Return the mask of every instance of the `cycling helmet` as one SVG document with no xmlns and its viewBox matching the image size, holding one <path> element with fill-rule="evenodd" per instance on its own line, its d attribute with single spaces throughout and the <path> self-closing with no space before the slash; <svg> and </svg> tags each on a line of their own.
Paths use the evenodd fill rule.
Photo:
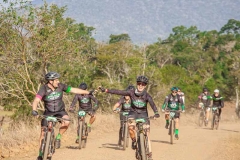
<svg viewBox="0 0 240 160">
<path fill-rule="evenodd" d="M 79 87 L 81 89 L 86 90 L 87 88 L 87 84 L 84 82 L 80 84 Z"/>
<path fill-rule="evenodd" d="M 127 90 L 135 90 L 135 87 L 133 85 L 129 85 L 126 89 Z"/>
<path fill-rule="evenodd" d="M 148 78 L 145 76 L 138 76 L 137 78 L 137 82 L 142 82 L 146 84 L 148 84 Z"/>
<path fill-rule="evenodd" d="M 173 87 L 172 86 L 171 91 L 178 91 L 178 88 L 177 87 Z"/>
<path fill-rule="evenodd" d="M 220 90 L 216 89 L 215 88 L 214 93 L 219 93 L 219 91 Z"/>
<path fill-rule="evenodd" d="M 60 78 L 60 74 L 56 72 L 49 72 L 45 75 L 45 79 L 48 80 L 46 81 L 53 80 Z"/>
<path fill-rule="evenodd" d="M 203 92 L 208 92 L 208 89 L 207 88 L 203 88 Z"/>
</svg>

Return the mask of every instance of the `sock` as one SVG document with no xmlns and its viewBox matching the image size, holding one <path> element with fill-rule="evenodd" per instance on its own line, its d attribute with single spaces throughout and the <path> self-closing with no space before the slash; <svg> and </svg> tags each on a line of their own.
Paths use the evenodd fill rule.
<svg viewBox="0 0 240 160">
<path fill-rule="evenodd" d="M 43 154 L 40 150 L 39 152 L 39 156 L 42 156 Z"/>
<path fill-rule="evenodd" d="M 90 127 L 91 127 L 91 126 L 90 122 L 87 126 Z"/>
<path fill-rule="evenodd" d="M 61 138 L 61 134 L 59 132 L 58 135 L 56 137 L 57 140 L 60 140 Z"/>
<path fill-rule="evenodd" d="M 166 120 L 166 124 L 169 124 L 169 120 Z"/>
<path fill-rule="evenodd" d="M 177 134 L 178 136 L 179 130 L 180 129 L 175 129 L 175 134 Z"/>
</svg>

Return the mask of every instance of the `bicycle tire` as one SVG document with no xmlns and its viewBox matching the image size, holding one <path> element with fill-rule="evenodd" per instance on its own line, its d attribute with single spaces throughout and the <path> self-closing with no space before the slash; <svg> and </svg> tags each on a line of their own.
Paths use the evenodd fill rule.
<svg viewBox="0 0 240 160">
<path fill-rule="evenodd" d="M 127 139 L 128 141 L 127 137 L 128 131 L 127 127 L 127 123 L 125 123 L 124 125 L 123 132 L 124 130 L 123 143 L 123 150 L 126 150 L 127 144 Z"/>
<path fill-rule="evenodd" d="M 214 130 L 215 118 L 215 112 L 213 115 L 212 122 L 211 129 Z"/>
<path fill-rule="evenodd" d="M 219 124 L 219 115 L 217 113 L 215 117 L 217 118 L 215 118 L 215 122 L 216 126 L 215 124 L 215 129 L 218 130 Z"/>
<path fill-rule="evenodd" d="M 145 146 L 144 141 L 144 137 L 143 133 L 140 133 L 139 137 L 140 139 L 140 144 L 141 156 L 141 160 L 147 160 Z"/>
<path fill-rule="evenodd" d="M 204 122 L 204 114 L 202 110 L 199 115 L 199 127 L 202 127 Z"/>
<path fill-rule="evenodd" d="M 84 134 L 85 138 L 86 139 L 82 140 L 83 141 L 82 144 L 82 148 L 86 148 L 87 139 L 88 133 L 88 128 L 87 123 L 85 123 L 83 128 L 83 132 L 85 135 Z"/>
<path fill-rule="evenodd" d="M 44 151 L 43 154 L 43 160 L 47 160 L 49 152 L 48 154 L 49 150 L 49 148 L 51 136 L 51 132 L 47 132 L 47 133 L 46 137 L 47 135 L 46 140 Z"/>
<path fill-rule="evenodd" d="M 128 123 L 126 128 L 127 130 L 127 135 L 126 146 L 128 149 L 129 143 L 129 134 Z"/>
<path fill-rule="evenodd" d="M 170 144 L 173 144 L 174 134 L 174 125 L 173 120 L 171 120 L 170 125 L 169 131 L 170 133 Z"/>
<path fill-rule="evenodd" d="M 78 134 L 79 138 L 79 144 L 78 148 L 81 149 L 82 147 L 82 139 L 83 133 L 82 135 L 83 131 L 83 120 L 82 122 L 79 118 Z"/>
</svg>

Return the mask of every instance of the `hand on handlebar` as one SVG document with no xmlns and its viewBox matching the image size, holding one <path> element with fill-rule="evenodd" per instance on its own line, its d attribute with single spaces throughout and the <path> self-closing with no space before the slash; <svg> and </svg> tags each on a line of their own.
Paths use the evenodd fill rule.
<svg viewBox="0 0 240 160">
<path fill-rule="evenodd" d="M 32 115 L 34 116 L 38 116 L 38 112 L 36 110 L 32 110 Z"/>
</svg>

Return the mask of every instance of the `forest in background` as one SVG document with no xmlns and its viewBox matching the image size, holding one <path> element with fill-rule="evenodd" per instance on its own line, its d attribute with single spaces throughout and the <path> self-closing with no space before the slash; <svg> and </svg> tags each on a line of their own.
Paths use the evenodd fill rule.
<svg viewBox="0 0 240 160">
<path fill-rule="evenodd" d="M 19 1 L 10 3 L 9 7 L 3 8 L 0 12 L 0 104 L 6 110 L 15 110 L 15 117 L 25 117 L 30 115 L 31 111 L 31 104 L 41 84 L 45 84 L 44 75 L 49 71 L 55 71 L 61 74 L 60 81 L 74 87 L 78 87 L 81 82 L 85 82 L 89 85 L 89 90 L 94 89 L 101 85 L 107 88 L 124 89 L 130 84 L 135 84 L 137 75 L 146 75 L 149 79 L 149 84 L 147 88 L 159 108 L 161 106 L 166 95 L 170 93 L 171 86 L 179 86 L 185 94 L 186 98 L 186 107 L 188 108 L 196 104 L 197 98 L 201 92 L 203 87 L 207 87 L 211 93 L 215 88 L 219 89 L 225 100 L 232 100 L 236 99 L 236 95 L 235 90 L 239 88 L 239 80 L 240 76 L 239 72 L 240 40 L 240 20 L 230 19 L 220 30 L 202 31 L 198 30 L 197 26 L 186 27 L 184 26 L 177 26 L 172 29 L 172 33 L 165 39 L 160 38 L 154 43 L 150 44 L 136 45 L 131 42 L 131 37 L 125 33 L 117 35 L 110 35 L 110 41 L 105 43 L 96 41 L 92 36 L 95 28 L 82 23 L 78 23 L 73 19 L 63 16 L 68 7 L 59 7 L 56 5 L 50 5 L 46 3 L 41 6 L 34 6 L 29 3 Z M 97 97 L 100 102 L 101 111 L 108 112 L 120 97 L 107 94 L 98 94 Z M 69 94 L 65 94 L 65 103 L 68 108 L 74 95 Z"/>
</svg>

